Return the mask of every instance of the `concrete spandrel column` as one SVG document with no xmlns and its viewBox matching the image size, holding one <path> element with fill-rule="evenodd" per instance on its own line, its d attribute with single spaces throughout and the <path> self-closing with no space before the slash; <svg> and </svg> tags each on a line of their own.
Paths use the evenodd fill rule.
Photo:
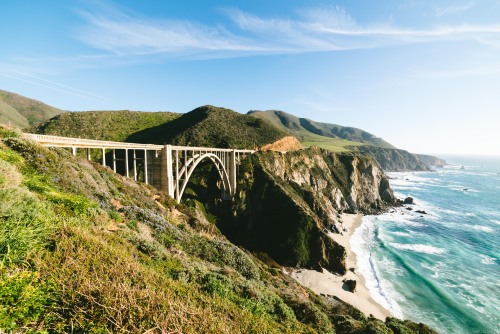
<svg viewBox="0 0 500 334">
<path fill-rule="evenodd" d="M 133 153 L 133 168 L 134 176 L 134 180 L 137 181 L 137 172 L 136 155 L 136 151 L 134 148 Z"/>
<path fill-rule="evenodd" d="M 105 148 L 102 148 L 102 165 L 105 166 L 106 166 L 106 161 L 105 152 Z"/>
<path fill-rule="evenodd" d="M 128 149 L 125 149 L 125 162 L 126 176 L 129 177 L 129 160 Z"/>
<path fill-rule="evenodd" d="M 237 164 L 236 156 L 236 152 L 234 149 L 230 154 L 228 167 L 229 171 L 229 178 L 231 190 L 231 194 L 233 197 L 236 193 L 236 187 L 237 183 L 236 179 L 237 175 L 236 170 L 236 162 Z"/>
<path fill-rule="evenodd" d="M 112 150 L 113 164 L 113 170 L 116 174 L 116 154 L 115 149 Z"/>
<path fill-rule="evenodd" d="M 144 149 L 144 171 L 145 179 L 145 183 L 148 184 L 148 164 L 147 155 L 147 151 L 148 150 Z"/>
</svg>

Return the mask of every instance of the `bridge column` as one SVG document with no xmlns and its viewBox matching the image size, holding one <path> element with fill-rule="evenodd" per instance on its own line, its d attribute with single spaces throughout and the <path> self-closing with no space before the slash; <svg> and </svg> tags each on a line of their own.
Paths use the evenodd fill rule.
<svg viewBox="0 0 500 334">
<path fill-rule="evenodd" d="M 136 160 L 137 160 L 136 154 L 136 150 L 134 148 L 133 151 L 133 163 L 134 177 L 134 181 L 137 181 L 137 164 Z"/>
<path fill-rule="evenodd" d="M 116 174 L 117 167 L 116 163 L 117 159 L 116 161 L 116 156 L 115 149 L 112 150 L 113 166 L 113 170 Z"/>
<path fill-rule="evenodd" d="M 229 178 L 230 188 L 231 197 L 233 197 L 236 193 L 236 185 L 237 183 L 236 178 L 237 180 L 236 165 L 237 161 L 236 156 L 236 152 L 237 151 L 233 150 L 229 153 L 228 170 L 228 174 Z"/>
<path fill-rule="evenodd" d="M 161 191 L 167 193 L 170 197 L 175 198 L 174 183 L 173 167 L 172 150 L 171 145 L 165 145 L 162 151 L 161 168 Z"/>
<path fill-rule="evenodd" d="M 77 152 L 77 149 L 74 145 L 72 148 L 72 152 L 73 156 L 76 156 Z"/>
<path fill-rule="evenodd" d="M 128 149 L 125 149 L 125 165 L 126 173 L 126 177 L 129 177 L 129 161 L 128 157 L 129 157 L 128 153 Z"/>
<path fill-rule="evenodd" d="M 106 166 L 106 161 L 105 152 L 105 148 L 102 148 L 102 165 L 105 166 Z"/>
<path fill-rule="evenodd" d="M 147 151 L 148 150 L 144 149 L 144 167 L 145 179 L 145 183 L 148 184 L 148 168 L 147 164 L 148 166 L 147 155 Z"/>
</svg>

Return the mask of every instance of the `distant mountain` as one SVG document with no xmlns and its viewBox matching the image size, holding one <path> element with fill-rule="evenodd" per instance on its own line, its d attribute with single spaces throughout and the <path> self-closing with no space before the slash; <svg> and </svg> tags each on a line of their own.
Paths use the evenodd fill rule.
<svg viewBox="0 0 500 334">
<path fill-rule="evenodd" d="M 346 127 L 335 124 L 323 123 L 317 122 L 304 118 L 300 118 L 282 111 L 272 110 L 266 111 L 249 111 L 249 115 L 266 120 L 277 127 L 289 132 L 296 136 L 303 142 L 304 146 L 309 146 L 314 145 L 328 149 L 332 146 L 338 145 L 339 147 L 354 146 L 358 146 L 359 143 L 386 148 L 395 148 L 393 145 L 374 135 L 363 130 L 351 127 Z M 330 140 L 335 138 L 335 141 Z"/>
<path fill-rule="evenodd" d="M 229 109 L 207 105 L 195 109 L 167 123 L 148 129 L 137 132 L 127 138 L 130 142 L 169 143 L 180 145 L 240 148 L 256 148 L 276 141 L 288 135 L 288 133 L 261 119 L 238 113 Z"/>
<path fill-rule="evenodd" d="M 38 127 L 37 133 L 71 137 L 79 137 L 88 139 L 118 141 L 126 141 L 127 137 L 140 131 L 156 127 L 173 120 L 181 116 L 181 114 L 169 112 L 146 112 L 122 110 L 123 111 L 97 111 L 64 113 L 56 116 Z"/>
<path fill-rule="evenodd" d="M 0 123 L 16 126 L 24 129 L 30 127 L 35 126 L 63 112 L 64 111 L 35 100 L 13 93 L 1 90 L 0 91 Z"/>
</svg>

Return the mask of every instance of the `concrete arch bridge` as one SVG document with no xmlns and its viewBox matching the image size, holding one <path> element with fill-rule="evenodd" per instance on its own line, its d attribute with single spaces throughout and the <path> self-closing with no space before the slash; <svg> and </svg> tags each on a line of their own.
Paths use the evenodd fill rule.
<svg viewBox="0 0 500 334">
<path fill-rule="evenodd" d="M 180 202 L 190 178 L 198 165 L 205 160 L 210 160 L 215 166 L 222 182 L 223 187 L 222 198 L 226 200 L 231 200 L 236 192 L 236 185 L 237 169 L 242 157 L 254 153 L 254 150 L 234 149 L 164 145 L 117 142 L 34 134 L 23 134 L 24 138 L 35 141 L 46 147 L 66 147 L 72 150 L 73 155 L 76 155 L 78 150 L 84 150 L 88 160 L 91 160 L 91 154 L 93 150 L 100 150 L 102 154 L 102 166 L 110 165 L 114 172 L 120 170 L 128 177 L 133 177 L 137 182 L 140 174 L 143 181 L 166 193 L 178 202 Z M 111 161 L 107 161 L 107 157 L 111 156 Z"/>
</svg>

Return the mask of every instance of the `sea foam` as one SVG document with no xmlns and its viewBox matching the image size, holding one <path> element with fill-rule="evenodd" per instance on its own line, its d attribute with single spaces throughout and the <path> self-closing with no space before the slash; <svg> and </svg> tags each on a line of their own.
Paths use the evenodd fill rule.
<svg viewBox="0 0 500 334">
<path fill-rule="evenodd" d="M 430 245 L 418 244 L 408 244 L 390 243 L 391 246 L 397 249 L 402 250 L 407 250 L 416 252 L 420 253 L 433 254 L 441 254 L 446 253 L 446 249 L 435 247 Z"/>
</svg>

